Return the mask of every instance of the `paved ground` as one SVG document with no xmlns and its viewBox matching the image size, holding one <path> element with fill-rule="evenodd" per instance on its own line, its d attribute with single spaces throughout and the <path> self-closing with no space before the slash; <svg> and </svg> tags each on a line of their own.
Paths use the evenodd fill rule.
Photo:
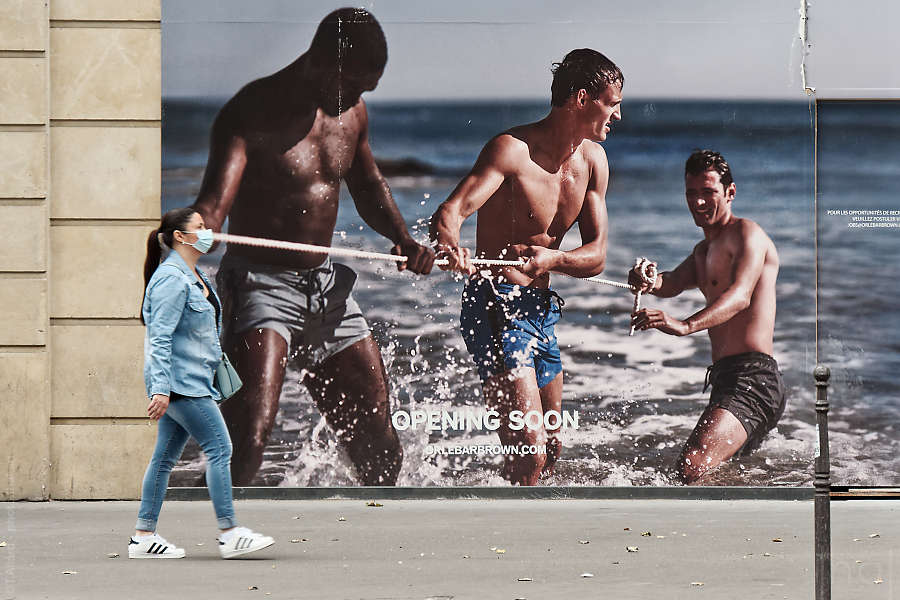
<svg viewBox="0 0 900 600">
<path fill-rule="evenodd" d="M 810 599 L 814 598 L 813 505 L 810 501 L 546 500 L 384 500 L 382 507 L 369 507 L 361 500 L 272 501 L 247 500 L 236 503 L 240 522 L 277 538 L 276 545 L 251 560 L 223 561 L 218 558 L 211 503 L 167 501 L 160 524 L 160 533 L 186 548 L 188 557 L 179 561 L 128 560 L 126 547 L 138 506 L 136 502 L 0 503 L 0 572 L 0 598 L 34 599 L 177 598 L 253 598 L 454 600 L 634 599 Z M 900 600 L 900 501 L 833 502 L 833 599 L 838 600 Z"/>
</svg>

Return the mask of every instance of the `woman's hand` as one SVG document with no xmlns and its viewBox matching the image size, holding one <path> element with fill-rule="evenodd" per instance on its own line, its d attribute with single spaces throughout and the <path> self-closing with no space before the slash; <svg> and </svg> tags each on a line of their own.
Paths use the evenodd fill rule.
<svg viewBox="0 0 900 600">
<path fill-rule="evenodd" d="M 154 394 L 148 406 L 148 414 L 151 419 L 155 420 L 159 420 L 167 410 L 169 403 L 169 396 L 161 394 Z"/>
</svg>

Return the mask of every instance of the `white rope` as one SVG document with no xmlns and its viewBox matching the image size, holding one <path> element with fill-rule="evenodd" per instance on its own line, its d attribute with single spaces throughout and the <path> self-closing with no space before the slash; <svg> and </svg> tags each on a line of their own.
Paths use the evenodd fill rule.
<svg viewBox="0 0 900 600">
<path fill-rule="evenodd" d="M 657 276 L 656 264 L 645 257 L 639 257 L 635 259 L 635 267 L 640 273 L 643 283 L 648 284 L 652 287 L 655 283 Z M 642 292 L 640 288 L 636 289 L 632 316 L 639 311 Z M 635 329 L 634 325 L 632 325 L 629 332 L 629 336 L 633 336 Z"/>
<path fill-rule="evenodd" d="M 582 278 L 577 278 L 583 281 L 594 283 L 607 285 L 630 290 L 634 290 L 632 286 L 628 284 L 601 278 L 597 276 Z"/>
<path fill-rule="evenodd" d="M 343 248 L 328 247 L 296 242 L 292 242 L 222 233 L 214 233 L 214 240 L 228 243 L 285 250 L 373 260 L 383 260 L 397 262 L 406 262 L 409 257 L 390 254 Z M 525 263 L 520 260 L 481 259 L 475 258 L 470 261 L 476 265 L 499 266 L 521 266 Z M 449 259 L 435 259 L 434 264 L 440 266 L 449 264 Z"/>
<path fill-rule="evenodd" d="M 303 243 L 269 239 L 222 233 L 213 233 L 214 240 L 228 243 L 285 250 L 354 258 L 400 262 L 405 262 L 409 258 L 404 256 L 351 249 L 321 246 Z M 497 266 L 522 266 L 526 262 L 521 260 L 508 260 L 473 258 L 469 260 L 474 265 Z M 608 285 L 631 290 L 635 289 L 631 285 L 601 278 L 596 276 L 580 279 L 588 282 Z M 449 259 L 435 259 L 434 264 L 440 266 L 449 265 Z"/>
</svg>

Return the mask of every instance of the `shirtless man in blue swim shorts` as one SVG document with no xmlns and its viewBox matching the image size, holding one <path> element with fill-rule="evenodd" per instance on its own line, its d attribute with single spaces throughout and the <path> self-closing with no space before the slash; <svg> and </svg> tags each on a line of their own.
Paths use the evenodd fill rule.
<svg viewBox="0 0 900 600">
<path fill-rule="evenodd" d="M 509 419 L 512 411 L 560 412 L 563 376 L 554 325 L 559 319 L 562 300 L 550 287 L 550 271 L 583 278 L 601 273 L 605 264 L 607 233 L 606 193 L 609 171 L 605 150 L 597 143 L 605 140 L 612 122 L 621 119 L 623 74 L 611 60 L 591 49 L 575 49 L 553 68 L 551 111 L 543 120 L 509 129 L 488 141 L 472 169 L 432 217 L 431 234 L 439 254 L 450 260 L 444 270 L 455 270 L 471 275 L 462 297 L 461 332 L 477 367 L 488 408 L 499 412 L 501 425 L 498 431 L 503 445 L 539 448 L 537 453 L 506 454 L 504 476 L 514 484 L 535 485 L 543 472 L 551 472 L 560 451 L 557 439 L 544 426 L 515 428 Z M 463 221 L 477 211 L 476 255 L 526 260 L 522 267 L 500 267 L 478 273 L 471 263 L 469 250 L 460 246 L 460 229 Z M 559 250 L 564 235 L 577 221 L 583 244 L 570 252 Z"/>
<path fill-rule="evenodd" d="M 698 150 L 688 158 L 685 168 L 685 188 L 687 204 L 696 225 L 703 230 L 704 237 L 685 260 L 673 270 L 660 273 L 653 284 L 643 282 L 637 267 L 629 273 L 629 283 L 651 294 L 664 298 L 673 297 L 688 289 L 699 288 L 707 302 L 706 307 L 684 320 L 677 319 L 658 309 L 647 308 L 634 313 L 632 323 L 639 330 L 656 329 L 670 335 L 681 336 L 707 330 L 711 342 L 713 363 L 707 370 L 706 386 L 711 385 L 710 401 L 683 449 L 678 464 L 678 475 L 686 484 L 694 483 L 735 454 L 752 452 L 777 424 L 785 408 L 785 388 L 773 352 L 773 337 L 776 309 L 775 285 L 779 268 L 779 259 L 775 245 L 759 225 L 748 219 L 738 217 L 731 211 L 736 189 L 729 165 L 720 153 L 709 150 Z"/>
</svg>

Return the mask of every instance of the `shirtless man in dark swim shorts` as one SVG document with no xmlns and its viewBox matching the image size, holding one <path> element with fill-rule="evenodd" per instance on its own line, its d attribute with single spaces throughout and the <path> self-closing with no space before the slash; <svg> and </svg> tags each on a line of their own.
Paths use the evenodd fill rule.
<svg viewBox="0 0 900 600">
<path fill-rule="evenodd" d="M 368 115 L 360 95 L 375 88 L 387 62 L 387 47 L 382 29 L 373 16 L 363 9 L 346 8 L 332 12 L 321 21 L 308 51 L 278 72 L 249 83 L 224 105 L 213 124 L 207 168 L 195 207 L 211 229 L 219 231 L 228 216 L 230 233 L 327 246 L 331 245 L 337 216 L 341 181 L 345 181 L 361 218 L 394 244 L 392 252 L 410 257 L 401 267 L 420 274 L 430 272 L 434 253 L 412 239 L 373 157 L 368 138 Z M 275 420 L 288 356 L 296 352 L 303 362 L 306 387 L 352 461 L 362 485 L 395 485 L 402 461 L 402 448 L 390 420 L 386 377 L 380 352 L 351 293 L 356 274 L 348 267 L 313 254 L 231 245 L 223 258 L 217 278 L 224 305 L 224 346 L 245 384 L 239 393 L 221 406 L 234 444 L 232 471 L 235 485 L 249 485 L 257 472 Z"/>
<path fill-rule="evenodd" d="M 682 336 L 707 329 L 711 341 L 713 365 L 707 371 L 706 385 L 712 385 L 710 402 L 682 450 L 678 465 L 678 474 L 685 483 L 693 483 L 738 452 L 747 453 L 757 448 L 768 432 L 777 425 L 785 407 L 785 389 L 773 353 L 773 336 L 776 308 L 775 286 L 780 263 L 775 245 L 758 224 L 732 214 L 732 204 L 736 191 L 729 165 L 719 153 L 708 150 L 694 151 L 685 164 L 686 201 L 696 225 L 704 231 L 704 240 L 696 245 L 691 255 L 672 271 L 660 273 L 652 287 L 643 281 L 637 266 L 629 274 L 629 283 L 662 298 L 673 297 L 688 289 L 699 288 L 708 302 L 705 308 L 684 320 L 678 320 L 660 310 L 644 308 L 633 315 L 632 324 L 639 330 L 656 329 L 671 335 Z"/>
<path fill-rule="evenodd" d="M 472 169 L 432 217 L 431 232 L 439 250 L 451 263 L 445 268 L 471 274 L 463 294 L 461 320 L 463 339 L 477 366 L 487 406 L 500 414 L 499 434 L 503 445 L 534 449 L 539 452 L 505 455 L 504 476 L 514 484 L 536 485 L 542 473 L 551 470 L 560 449 L 555 436 L 543 426 L 516 428 L 509 418 L 513 410 L 546 416 L 551 411 L 560 412 L 563 376 L 554 325 L 559 319 L 562 300 L 550 287 L 550 271 L 583 278 L 601 273 L 605 264 L 607 232 L 606 191 L 610 172 L 605 151 L 598 143 L 605 140 L 612 124 L 621 118 L 623 74 L 610 59 L 589 48 L 571 51 L 554 69 L 550 114 L 540 121 L 512 128 L 489 141 Z M 495 267 L 487 278 L 475 273 L 467 249 L 460 247 L 459 233 L 463 221 L 477 211 L 477 254 L 486 258 L 528 259 L 524 267 Z M 583 245 L 570 251 L 559 250 L 564 235 L 577 221 Z"/>
</svg>

